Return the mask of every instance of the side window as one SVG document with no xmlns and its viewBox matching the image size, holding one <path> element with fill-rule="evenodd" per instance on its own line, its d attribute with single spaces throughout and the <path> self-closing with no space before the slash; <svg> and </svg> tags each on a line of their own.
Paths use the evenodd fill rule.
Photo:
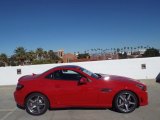
<svg viewBox="0 0 160 120">
<path fill-rule="evenodd" d="M 58 70 L 46 76 L 46 78 L 51 79 L 59 80 L 60 79 L 64 79 L 62 77 L 63 75 L 61 70 Z"/>
<path fill-rule="evenodd" d="M 81 79 L 82 75 L 75 71 L 69 70 L 64 70 L 62 71 L 63 75 L 63 79 L 66 80 L 72 80 L 79 81 Z"/>
<path fill-rule="evenodd" d="M 82 75 L 75 71 L 71 70 L 58 70 L 46 76 L 46 78 L 56 80 L 64 80 L 79 81 L 82 77 Z"/>
</svg>

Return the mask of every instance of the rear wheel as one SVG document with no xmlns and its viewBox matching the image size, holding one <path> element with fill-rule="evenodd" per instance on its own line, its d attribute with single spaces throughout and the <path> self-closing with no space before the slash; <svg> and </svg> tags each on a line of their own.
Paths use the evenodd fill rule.
<svg viewBox="0 0 160 120">
<path fill-rule="evenodd" d="M 114 100 L 114 106 L 117 111 L 123 113 L 128 113 L 133 112 L 136 108 L 138 104 L 138 101 L 136 96 L 133 92 L 129 91 L 123 91 L 118 94 L 117 95 Z"/>
<path fill-rule="evenodd" d="M 45 98 L 47 97 L 39 93 L 34 93 L 32 94 L 27 97 L 25 107 L 27 112 L 32 115 L 40 115 L 45 113 L 49 107 L 49 102 L 47 98 Z"/>
</svg>

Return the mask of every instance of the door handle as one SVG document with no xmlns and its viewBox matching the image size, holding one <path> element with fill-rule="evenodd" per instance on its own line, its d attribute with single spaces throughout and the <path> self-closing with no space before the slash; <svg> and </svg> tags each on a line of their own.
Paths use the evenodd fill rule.
<svg viewBox="0 0 160 120">
<path fill-rule="evenodd" d="M 101 92 L 111 92 L 113 90 L 109 88 L 103 88 L 102 87 Z"/>
</svg>

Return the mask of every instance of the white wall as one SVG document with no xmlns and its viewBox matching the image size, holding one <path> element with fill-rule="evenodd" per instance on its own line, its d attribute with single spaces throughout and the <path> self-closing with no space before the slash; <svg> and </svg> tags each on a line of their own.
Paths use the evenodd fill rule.
<svg viewBox="0 0 160 120">
<path fill-rule="evenodd" d="M 160 71 L 160 57 L 156 57 L 152 58 L 144 58 L 132 59 L 114 60 L 95 61 L 87 62 L 70 63 L 68 64 L 74 65 L 78 65 L 86 68 L 92 71 L 93 72 L 108 74 L 119 75 L 129 77 L 136 79 L 154 79 Z M 62 63 L 60 64 L 54 64 L 36 65 L 23 66 L 9 67 L 0 67 L 0 85 L 13 85 L 17 84 L 18 78 L 22 77 L 21 76 L 30 74 L 34 73 L 36 74 L 41 73 L 55 66 L 64 65 L 68 63 Z M 22 73 L 21 75 L 17 75 L 17 69 L 21 69 Z M 146 69 L 141 69 L 141 64 L 146 64 Z"/>
</svg>

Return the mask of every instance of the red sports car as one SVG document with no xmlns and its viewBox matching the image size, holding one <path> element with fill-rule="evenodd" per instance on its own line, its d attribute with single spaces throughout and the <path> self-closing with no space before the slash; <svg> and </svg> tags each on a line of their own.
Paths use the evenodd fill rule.
<svg viewBox="0 0 160 120">
<path fill-rule="evenodd" d="M 61 66 L 53 68 L 39 75 L 34 75 L 36 74 L 24 76 L 19 79 L 14 95 L 17 106 L 25 109 L 29 114 L 36 115 L 40 115 L 46 112 L 50 108 L 65 108 L 78 107 L 93 108 L 91 107 L 98 108 L 115 108 L 115 110 L 124 113 L 128 113 L 134 111 L 137 107 L 147 105 L 148 103 L 147 86 L 137 81 L 129 78 L 117 76 L 93 73 L 86 69 L 79 66 L 69 65 Z"/>
</svg>

